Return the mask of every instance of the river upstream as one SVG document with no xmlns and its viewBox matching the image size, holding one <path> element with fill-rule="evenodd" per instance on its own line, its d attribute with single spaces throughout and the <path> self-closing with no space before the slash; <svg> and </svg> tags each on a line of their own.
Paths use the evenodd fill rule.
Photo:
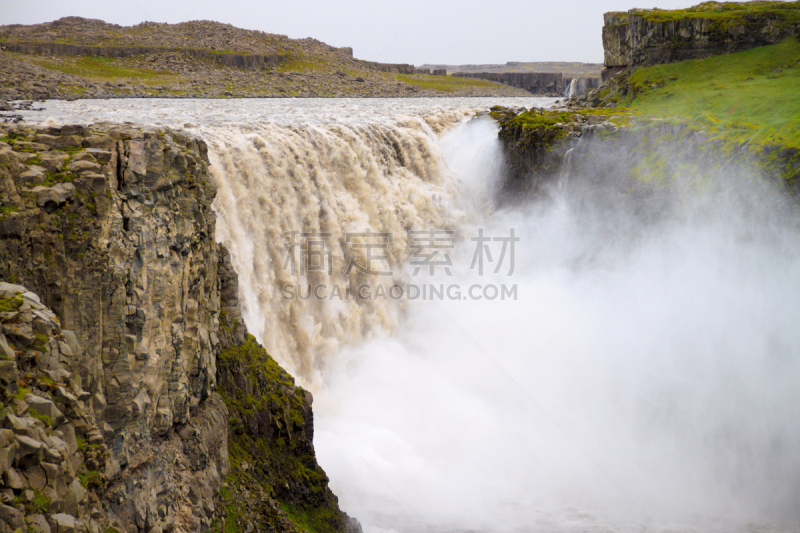
<svg viewBox="0 0 800 533">
<path fill-rule="evenodd" d="M 709 178 L 714 186 L 696 188 L 696 175 L 673 185 L 654 219 L 624 197 L 612 197 L 585 175 L 590 167 L 577 166 L 541 200 L 501 209 L 491 203 L 506 168 L 495 122 L 476 113 L 492 105 L 551 106 L 554 99 L 453 99 L 164 100 L 48 101 L 39 112 L 24 112 L 27 121 L 64 123 L 125 122 L 183 128 L 207 141 L 212 174 L 217 183 L 217 239 L 229 249 L 238 274 L 247 327 L 276 359 L 315 395 L 315 450 L 344 511 L 360 519 L 366 532 L 481 531 L 799 531 L 800 515 L 800 222 L 796 208 L 764 180 L 748 179 L 748 169 Z"/>
</svg>

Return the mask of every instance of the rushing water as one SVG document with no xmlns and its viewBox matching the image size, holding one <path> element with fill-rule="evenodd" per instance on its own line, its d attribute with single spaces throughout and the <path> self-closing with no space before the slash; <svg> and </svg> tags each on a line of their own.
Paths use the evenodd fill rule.
<svg viewBox="0 0 800 533">
<path fill-rule="evenodd" d="M 218 239 L 230 249 L 240 278 L 246 324 L 274 356 L 315 392 L 316 452 L 344 509 L 359 518 L 367 531 L 798 531 L 800 500 L 800 238 L 797 213 L 776 190 L 744 168 L 718 175 L 712 168 L 700 171 L 710 184 L 700 191 L 691 175 L 665 198 L 651 200 L 648 217 L 626 197 L 608 194 L 609 184 L 593 184 L 590 165 L 572 160 L 568 187 L 556 188 L 549 197 L 520 208 L 494 211 L 490 195 L 504 168 L 494 123 L 474 113 L 498 102 L 516 106 L 549 105 L 553 100 L 418 99 L 412 100 L 51 101 L 30 119 L 64 122 L 129 121 L 188 127 L 209 142 L 212 174 L 217 182 Z M 456 287 L 440 298 L 354 299 L 285 297 L 285 285 L 355 286 L 368 284 Z M 416 271 L 412 230 L 443 230 L 452 264 Z M 314 234 L 325 269 L 291 272 L 286 235 L 296 231 Z M 393 273 L 378 280 L 355 270 L 344 273 L 351 257 L 367 262 L 364 231 L 390 235 L 375 266 Z M 515 230 L 515 260 L 502 252 L 503 241 L 477 242 L 478 235 L 507 238 Z M 492 298 L 490 286 L 516 288 L 516 298 Z M 478 272 L 476 243 L 489 247 L 483 274 Z M 599 145 L 593 157 L 622 160 Z"/>
</svg>

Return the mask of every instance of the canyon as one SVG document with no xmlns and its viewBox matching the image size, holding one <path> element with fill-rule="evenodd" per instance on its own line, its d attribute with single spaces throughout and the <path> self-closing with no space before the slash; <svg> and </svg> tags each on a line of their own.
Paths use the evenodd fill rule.
<svg viewBox="0 0 800 533">
<path fill-rule="evenodd" d="M 298 95 L 352 95 L 346 84 L 363 84 L 365 95 L 407 95 L 411 83 L 431 81 L 419 68 L 359 61 L 347 50 L 209 23 L 123 27 L 73 18 L 35 27 L 0 27 L 2 68 L 39 84 L 5 84 L 3 98 L 57 98 L 14 112 L 18 124 L 0 124 L 0 476 L 0 532 L 344 532 L 435 529 L 478 530 L 692 529 L 706 531 L 794 530 L 797 517 L 797 376 L 798 216 L 800 158 L 791 88 L 798 75 L 797 2 L 739 5 L 709 3 L 687 10 L 606 14 L 606 83 L 563 101 L 485 84 L 420 88 L 429 98 L 298 100 L 204 97 L 262 95 L 286 84 L 247 92 L 238 85 L 270 76 L 298 80 Z M 375 235 L 385 238 L 379 259 L 386 286 L 438 285 L 462 288 L 457 298 L 430 301 L 285 297 L 286 285 L 356 287 L 376 280 L 348 263 L 368 264 Z M 449 231 L 453 272 L 416 275 L 413 230 Z M 518 270 L 475 274 L 475 240 L 493 234 L 487 249 L 518 231 Z M 287 269 L 294 234 L 314 240 L 329 269 Z M 141 84 L 93 82 L 83 94 L 68 87 L 82 83 L 71 68 L 142 75 Z M 470 299 L 467 287 L 512 285 L 520 300 Z M 724 83 L 736 94 L 767 94 L 780 116 L 749 101 L 733 105 L 717 94 Z M 566 77 L 550 73 L 528 89 L 564 95 Z M 197 99 L 89 99 L 142 95 L 150 96 L 204 96 Z M 221 76 L 207 92 L 191 74 Z M 482 94 L 495 98 L 438 97 Z"/>
</svg>

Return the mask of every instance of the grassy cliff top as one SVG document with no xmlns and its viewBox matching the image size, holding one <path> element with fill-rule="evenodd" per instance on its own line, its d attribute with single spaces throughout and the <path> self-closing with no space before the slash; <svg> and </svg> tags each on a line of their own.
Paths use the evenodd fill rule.
<svg viewBox="0 0 800 533">
<path fill-rule="evenodd" d="M 739 23 L 747 21 L 748 17 L 759 16 L 766 16 L 773 17 L 780 21 L 791 24 L 800 23 L 800 1 L 787 2 L 777 1 L 727 2 L 709 1 L 689 8 L 676 10 L 648 9 L 633 9 L 627 12 L 613 12 L 608 15 L 621 15 L 633 14 L 638 15 L 649 21 L 662 22 L 687 18 L 702 18 L 714 20 L 730 20 Z"/>
<path fill-rule="evenodd" d="M 657 119 L 687 121 L 709 133 L 741 143 L 769 144 L 800 149 L 800 42 L 795 38 L 789 38 L 778 44 L 761 47 L 742 52 L 637 69 L 627 77 L 627 94 L 619 99 L 619 103 L 638 115 Z"/>
</svg>

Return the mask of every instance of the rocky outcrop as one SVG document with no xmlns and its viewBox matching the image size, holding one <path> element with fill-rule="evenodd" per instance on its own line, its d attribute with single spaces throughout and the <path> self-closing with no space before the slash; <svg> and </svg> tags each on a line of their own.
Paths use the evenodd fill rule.
<svg viewBox="0 0 800 533">
<path fill-rule="evenodd" d="M 370 70 L 374 70 L 379 72 L 383 72 L 399 74 L 413 74 L 420 73 L 429 74 L 429 72 L 424 72 L 417 69 L 412 64 L 391 64 L 360 60 L 357 60 L 358 64 Z"/>
<path fill-rule="evenodd" d="M 521 112 L 498 106 L 493 107 L 490 114 L 500 124 L 499 137 L 503 144 L 506 163 L 506 175 L 495 194 L 497 202 L 501 204 L 515 204 L 541 194 L 560 176 L 571 149 L 583 141 L 608 132 L 615 132 L 619 129 L 610 113 L 596 113 L 580 111 L 567 112 L 563 110 L 543 110 L 533 109 Z"/>
<path fill-rule="evenodd" d="M 0 42 L 1 49 L 11 52 L 40 55 L 76 56 L 118 58 L 131 57 L 143 54 L 157 54 L 178 53 L 190 57 L 215 61 L 227 66 L 256 70 L 262 70 L 286 61 L 286 56 L 276 55 L 235 54 L 231 53 L 219 54 L 208 50 L 189 48 L 148 47 L 138 46 L 92 46 L 45 42 Z"/>
<path fill-rule="evenodd" d="M 24 418 L 31 409 L 48 418 L 39 422 L 3 420 L 10 432 L 0 439 L 0 450 L 11 447 L 23 463 L 6 460 L 13 473 L 3 478 L 8 510 L 0 519 L 13 530 L 20 519 L 74 522 L 75 531 L 101 531 L 110 526 L 121 532 L 206 531 L 226 514 L 218 498 L 229 471 L 228 442 L 230 418 L 226 404 L 217 392 L 219 355 L 248 341 L 238 310 L 238 285 L 226 251 L 214 242 L 215 218 L 210 206 L 216 191 L 209 177 L 205 143 L 174 130 L 142 129 L 128 126 L 98 125 L 51 127 L 5 127 L 0 133 L 0 278 L 25 287 L 10 286 L 0 304 L 2 327 L 0 350 L 6 356 L 3 407 L 12 417 Z M 47 476 L 23 483 L 14 474 L 71 456 L 58 475 L 52 466 L 41 466 Z M 69 444 L 69 423 L 93 453 L 75 456 L 74 446 L 63 449 L 54 436 Z M 305 444 L 305 464 L 317 470 L 310 441 Z M 226 397 L 236 397 L 236 382 L 227 381 Z M 347 523 L 334 501 L 327 511 Z M 32 507 L 29 502 L 42 501 L 37 490 L 52 502 Z M 80 502 L 67 501 L 72 485 Z M 17 393 L 22 386 L 39 398 Z M 284 452 L 267 449 L 276 458 Z M 87 477 L 79 492 L 83 471 Z"/>
<path fill-rule="evenodd" d="M 510 72 L 527 73 L 531 72 L 542 73 L 560 73 L 566 77 L 598 77 L 603 69 L 603 65 L 599 63 L 557 62 L 519 62 L 514 61 L 503 64 L 474 64 L 456 65 L 424 64 L 419 68 L 449 72 L 474 73 L 497 73 Z"/>
<path fill-rule="evenodd" d="M 126 469 L 116 470 L 114 429 L 97 414 L 97 394 L 83 388 L 81 375 L 87 354 L 74 331 L 63 329 L 56 315 L 42 304 L 38 296 L 22 286 L 0 282 L 0 367 L 0 394 L 3 400 L 3 417 L 0 432 L 0 467 L 3 483 L 0 512 L 0 531 L 11 531 L 23 526 L 28 531 L 201 531 L 214 512 L 214 499 L 227 472 L 227 411 L 216 394 L 194 411 L 191 420 L 162 439 L 149 442 L 144 456 L 136 458 Z"/>
<path fill-rule="evenodd" d="M 641 199 L 681 175 L 704 176 L 709 170 L 720 170 L 719 175 L 736 174 L 747 168 L 750 175 L 773 181 L 790 196 L 800 198 L 800 149 L 766 145 L 759 148 L 713 138 L 689 124 L 644 119 L 635 123 L 627 115 L 616 115 L 612 109 L 583 108 L 544 110 L 533 109 L 519 113 L 508 108 L 494 107 L 491 114 L 500 124 L 499 137 L 503 144 L 506 162 L 506 175 L 496 192 L 496 200 L 502 204 L 515 204 L 548 194 L 551 190 L 571 181 L 571 188 L 581 187 L 574 180 L 589 181 L 602 186 L 590 188 L 594 195 L 601 189 L 617 202 L 625 198 Z"/>
<path fill-rule="evenodd" d="M 707 2 L 692 8 L 674 11 L 634 9 L 628 12 L 613 12 L 604 14 L 603 43 L 605 56 L 604 65 L 608 68 L 647 66 L 663 63 L 708 57 L 714 55 L 741 51 L 755 47 L 778 43 L 786 37 L 800 35 L 800 2 L 754 2 L 722 4 Z"/>
<path fill-rule="evenodd" d="M 40 298 L 23 286 L 0 282 L 0 395 L 3 401 L 0 435 L 0 473 L 3 477 L 0 498 L 0 531 L 60 531 L 104 531 L 112 522 L 98 510 L 102 508 L 101 489 L 105 482 L 104 472 L 111 455 L 102 424 L 97 419 L 91 405 L 91 393 L 81 387 L 80 370 L 83 349 L 74 332 L 64 329 L 55 314 L 41 303 Z"/>
<path fill-rule="evenodd" d="M 338 510 L 338 500 L 328 487 L 328 479 L 324 471 L 316 464 L 312 442 L 314 430 L 311 394 L 295 384 L 294 380 L 277 364 L 253 338 L 248 339 L 223 351 L 219 358 L 219 391 L 228 409 L 231 423 L 230 447 L 231 473 L 221 499 L 224 515 L 219 521 L 220 529 L 264 533 L 271 531 L 312 531 L 316 533 L 337 532 L 360 533 L 361 529 L 357 522 Z M 236 326 L 236 320 L 225 317 L 223 331 Z"/>
</svg>

